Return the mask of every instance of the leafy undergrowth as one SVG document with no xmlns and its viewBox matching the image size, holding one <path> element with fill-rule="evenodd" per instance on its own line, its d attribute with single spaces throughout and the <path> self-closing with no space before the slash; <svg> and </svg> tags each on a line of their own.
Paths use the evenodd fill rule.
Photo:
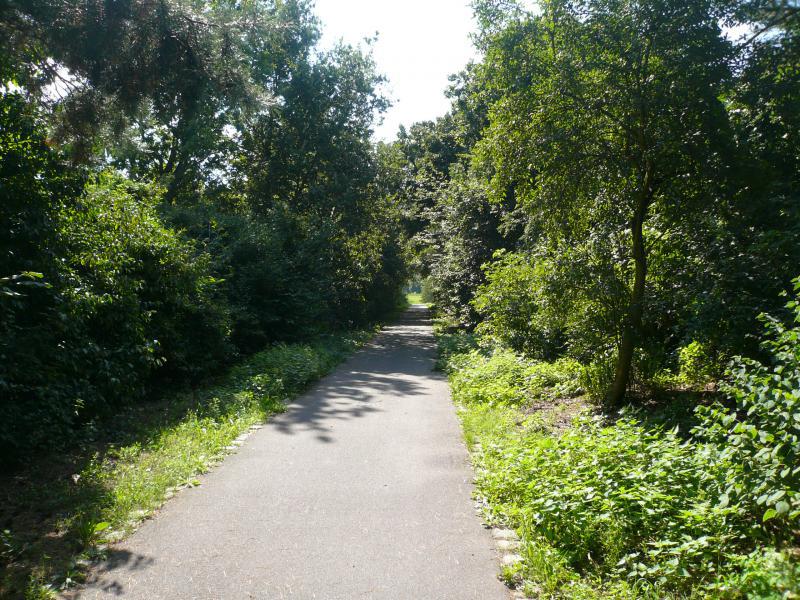
<svg viewBox="0 0 800 600">
<path fill-rule="evenodd" d="M 2 492 L 0 552 L 0 598 L 47 598 L 83 579 L 88 563 L 103 556 L 105 544 L 122 539 L 180 488 L 200 484 L 196 477 L 220 461 L 233 441 L 252 426 L 264 422 L 270 414 L 281 411 L 286 400 L 304 390 L 372 336 L 373 330 L 324 336 L 310 343 L 276 345 L 256 354 L 215 383 L 203 389 L 172 396 L 151 404 L 132 408 L 105 425 L 98 437 L 104 438 L 104 443 L 85 444 L 69 455 L 50 456 L 0 481 Z"/>
<path fill-rule="evenodd" d="M 796 350 L 782 346 L 774 369 L 742 363 L 732 369 L 726 392 L 737 405 L 734 411 L 719 405 L 698 407 L 690 432 L 668 427 L 674 407 L 659 407 L 658 413 L 629 410 L 606 416 L 579 398 L 580 367 L 572 362 L 539 363 L 500 348 L 480 347 L 473 336 L 440 334 L 441 365 L 448 373 L 476 470 L 477 492 L 488 522 L 516 529 L 522 541 L 520 564 L 505 571 L 503 578 L 535 598 L 800 598 L 800 562 L 797 550 L 800 503 L 797 454 L 800 399 Z M 787 345 L 797 341 L 783 330 Z"/>
</svg>

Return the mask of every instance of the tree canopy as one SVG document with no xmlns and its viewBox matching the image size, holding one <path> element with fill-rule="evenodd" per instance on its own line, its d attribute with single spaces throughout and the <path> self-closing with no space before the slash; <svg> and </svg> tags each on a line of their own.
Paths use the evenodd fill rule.
<svg viewBox="0 0 800 600">
<path fill-rule="evenodd" d="M 453 81 L 451 113 L 434 123 L 416 125 L 394 144 L 408 164 L 398 193 L 411 216 L 406 225 L 422 276 L 429 274 L 439 308 L 468 327 L 492 328 L 501 339 L 520 340 L 527 352 L 540 356 L 570 355 L 590 365 L 597 394 L 613 404 L 622 404 L 632 386 L 646 385 L 658 371 L 675 368 L 679 349 L 696 340 L 722 365 L 733 354 L 758 355 L 756 315 L 765 310 L 781 312 L 779 294 L 788 288 L 800 262 L 795 99 L 798 89 L 797 6 L 784 2 L 670 1 L 630 2 L 626 0 L 541 1 L 533 12 L 520 3 L 489 0 L 474 3 L 480 29 L 475 37 L 483 58 Z M 528 282 L 527 293 L 510 284 L 515 278 Z M 737 40 L 735 30 L 751 32 Z"/>
<path fill-rule="evenodd" d="M 316 47 L 321 33 L 310 3 L 303 0 L 238 2 L 157 0 L 27 2 L 13 0 L 0 6 L 0 68 L 3 142 L 0 149 L 3 190 L 0 320 L 0 387 L 4 392 L 0 451 L 11 460 L 32 449 L 67 443 L 74 428 L 112 411 L 117 404 L 144 399 L 159 381 L 184 381 L 215 370 L 268 344 L 373 321 L 395 309 L 405 274 L 398 235 L 400 215 L 381 191 L 371 127 L 388 105 L 369 49 L 341 44 L 325 52 Z"/>
</svg>

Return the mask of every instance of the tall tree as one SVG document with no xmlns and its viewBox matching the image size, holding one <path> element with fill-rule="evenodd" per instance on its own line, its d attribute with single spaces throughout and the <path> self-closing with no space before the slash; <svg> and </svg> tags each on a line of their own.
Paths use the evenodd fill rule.
<svg viewBox="0 0 800 600">
<path fill-rule="evenodd" d="M 497 169 L 494 182 L 498 196 L 512 186 L 540 235 L 540 242 L 555 247 L 585 246 L 596 239 L 610 241 L 595 246 L 611 253 L 616 275 L 629 288 L 617 322 L 616 364 L 608 400 L 622 402 L 631 376 L 631 366 L 645 320 L 649 250 L 655 239 L 676 227 L 690 227 L 694 216 L 718 203 L 730 138 L 727 114 L 721 97 L 729 85 L 731 45 L 720 32 L 721 13 L 713 0 L 686 2 L 679 0 L 545 0 L 540 13 L 510 20 L 508 24 L 484 35 L 487 57 L 484 72 L 488 85 L 502 95 L 490 112 L 491 124 L 480 151 Z"/>
</svg>

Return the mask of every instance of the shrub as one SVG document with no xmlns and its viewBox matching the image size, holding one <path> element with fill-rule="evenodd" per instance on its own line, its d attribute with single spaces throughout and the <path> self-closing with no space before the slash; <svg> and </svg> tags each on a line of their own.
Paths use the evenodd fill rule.
<svg viewBox="0 0 800 600">
<path fill-rule="evenodd" d="M 91 180 L 79 198 L 62 198 L 51 217 L 51 233 L 42 240 L 43 249 L 32 264 L 43 276 L 30 282 L 42 285 L 21 296 L 14 296 L 3 312 L 3 329 L 15 334 L 3 340 L 0 382 L 5 400 L 0 407 L 0 445 L 4 458 L 12 459 L 33 448 L 58 445 L 69 438 L 75 425 L 89 421 L 117 405 L 142 398 L 153 376 L 159 373 L 173 377 L 189 377 L 216 367 L 227 355 L 227 313 L 217 298 L 217 281 L 209 275 L 208 259 L 178 233 L 163 226 L 157 212 L 158 192 L 153 186 L 135 185 L 115 174 L 106 171 Z"/>
<path fill-rule="evenodd" d="M 552 398 L 560 396 L 573 396 L 581 390 L 578 381 L 581 365 L 570 359 L 560 359 L 552 363 L 529 360 L 507 349 L 495 348 L 490 351 L 475 349 L 467 352 L 467 342 L 461 338 L 463 345 L 459 355 L 457 341 L 440 339 L 440 351 L 449 355 L 447 364 L 451 377 L 451 386 L 455 397 L 460 403 L 493 406 L 517 406 L 538 398 Z"/>
<path fill-rule="evenodd" d="M 701 386 L 707 383 L 713 379 L 715 374 L 715 363 L 705 346 L 697 341 L 693 341 L 686 345 L 678 349 L 679 373 L 679 377 L 682 382 L 691 386 Z"/>
<path fill-rule="evenodd" d="M 422 302 L 429 304 L 434 302 L 434 294 L 433 283 L 430 277 L 426 277 L 421 284 L 421 290 L 420 290 Z"/>
<path fill-rule="evenodd" d="M 250 354 L 275 341 L 291 341 L 309 338 L 323 332 L 377 321 L 394 311 L 401 298 L 400 283 L 405 277 L 405 269 L 396 243 L 381 231 L 348 235 L 333 223 L 322 218 L 294 214 L 286 203 L 274 202 L 270 209 L 258 215 L 230 214 L 208 206 L 169 206 L 166 211 L 171 222 L 187 230 L 189 235 L 205 245 L 212 258 L 210 268 L 215 277 L 224 280 L 224 290 L 231 315 L 231 339 L 241 353 Z"/>
<path fill-rule="evenodd" d="M 580 372 L 579 381 L 581 386 L 586 392 L 589 398 L 596 403 L 600 404 L 606 401 L 607 395 L 613 381 L 615 370 L 615 354 L 610 352 L 606 353 L 598 352 L 591 362 L 583 366 Z"/>
<path fill-rule="evenodd" d="M 0 242 L 0 447 L 3 465 L 34 449 L 60 446 L 73 438 L 77 428 L 125 403 L 143 399 L 160 381 L 185 382 L 217 370 L 239 352 L 252 353 L 275 341 L 292 341 L 370 321 L 391 313 L 398 305 L 400 283 L 406 276 L 399 245 L 391 236 L 393 217 L 378 210 L 349 225 L 339 213 L 302 211 L 274 197 L 257 215 L 230 192 L 209 193 L 197 199 L 187 193 L 165 206 L 163 190 L 154 184 L 136 183 L 118 172 L 89 173 L 69 164 L 46 142 L 44 125 L 29 101 L 19 93 L 0 93 L 0 182 L 5 195 L 0 210 L 0 224 L 5 233 Z"/>
<path fill-rule="evenodd" d="M 501 212 L 488 199 L 486 179 L 470 172 L 461 165 L 455 164 L 448 180 L 434 183 L 431 189 L 431 199 L 436 207 L 429 214 L 432 219 L 427 231 L 417 239 L 426 249 L 421 257 L 424 264 L 429 267 L 432 296 L 438 312 L 465 327 L 474 328 L 479 319 L 472 301 L 478 288 L 486 280 L 482 266 L 492 260 L 493 251 L 505 245 L 499 230 Z"/>
<path fill-rule="evenodd" d="M 457 359 L 458 355 L 465 354 L 472 350 L 477 348 L 477 339 L 475 335 L 462 332 L 450 333 L 445 333 L 441 331 L 441 324 L 437 323 L 436 328 L 437 332 L 436 335 L 438 350 L 437 368 L 446 372 L 455 372 L 455 367 L 449 363 L 453 359 Z"/>
<path fill-rule="evenodd" d="M 525 373 L 526 381 L 526 386 L 534 396 L 567 397 L 574 396 L 583 390 L 580 384 L 581 365 L 575 360 L 568 358 L 561 358 L 553 362 L 532 362 L 527 368 Z"/>
<path fill-rule="evenodd" d="M 238 348 L 245 353 L 257 351 L 270 341 L 296 339 L 313 335 L 319 331 L 321 323 L 329 323 L 332 319 L 324 293 L 329 287 L 329 277 L 322 269 L 315 246 L 323 243 L 317 239 L 310 239 L 302 222 L 294 218 L 280 207 L 276 209 L 260 220 L 237 215 L 224 216 L 216 221 L 215 244 L 216 269 L 227 282 L 226 290 L 233 317 L 232 337 Z"/>
<path fill-rule="evenodd" d="M 476 448 L 477 487 L 489 519 L 518 529 L 522 534 L 522 565 L 516 574 L 535 592 L 563 598 L 637 598 L 642 597 L 791 598 L 800 591 L 800 572 L 795 551 L 785 547 L 796 542 L 800 494 L 800 298 L 787 305 L 796 314 L 793 327 L 762 316 L 768 335 L 763 347 L 774 358 L 770 366 L 739 358 L 732 364 L 724 390 L 735 403 L 735 407 L 714 406 L 697 408 L 699 423 L 688 438 L 673 430 L 645 425 L 632 413 L 610 422 L 600 417 L 583 416 L 566 432 L 553 431 L 513 407 L 532 392 L 530 370 L 556 368 L 556 364 L 523 366 L 516 356 L 504 350 L 481 354 L 474 350 L 450 360 L 454 393 L 467 409 L 462 417 L 471 447 Z"/>
<path fill-rule="evenodd" d="M 3 195 L 0 207 L 0 365 L 0 466 L 20 456 L 18 449 L 41 443 L 50 435 L 62 436 L 68 430 L 74 398 L 70 398 L 72 366 L 80 360 L 80 356 L 71 356 L 58 349 L 62 334 L 71 325 L 63 314 L 57 287 L 57 269 L 61 252 L 55 232 L 58 209 L 79 195 L 84 185 L 84 174 L 63 164 L 59 155 L 51 150 L 45 142 L 44 127 L 37 113 L 20 93 L 2 93 L 0 97 L 0 187 Z"/>
<path fill-rule="evenodd" d="M 482 443 L 476 455 L 477 485 L 490 519 L 520 529 L 523 542 L 522 577 L 561 597 L 570 597 L 575 583 L 583 577 L 603 582 L 624 581 L 633 590 L 645 583 L 662 591 L 653 597 L 665 597 L 668 593 L 697 593 L 734 598 L 745 597 L 743 590 L 754 590 L 753 597 L 776 598 L 776 589 L 798 591 L 798 571 L 789 555 L 767 550 L 753 550 L 759 539 L 768 544 L 769 536 L 746 519 L 747 509 L 721 493 L 721 487 L 733 463 L 720 456 L 714 446 L 683 441 L 672 431 L 645 428 L 634 419 L 624 418 L 608 426 L 597 418 L 582 417 L 573 428 L 559 435 L 540 428 L 507 429 L 503 434 L 495 427 L 479 429 L 473 436 Z M 505 415 L 503 423 L 514 423 L 513 417 Z"/>
<path fill-rule="evenodd" d="M 175 231 L 165 227 L 157 210 L 161 191 L 153 185 L 135 184 L 113 172 L 104 172 L 90 182 L 81 198 L 60 213 L 58 233 L 66 252 L 60 285 L 72 318 L 83 322 L 95 342 L 107 349 L 129 348 L 127 357 L 118 358 L 142 364 L 145 372 L 153 368 L 177 376 L 198 375 L 224 361 L 229 349 L 227 345 L 228 326 L 226 312 L 219 300 L 218 281 L 210 275 L 210 256 L 195 251 L 195 246 Z"/>
<path fill-rule="evenodd" d="M 717 476 L 718 470 L 705 463 L 699 468 L 697 452 L 670 432 L 648 431 L 629 418 L 606 427 L 599 420 L 586 418 L 559 437 L 538 433 L 521 435 L 504 444 L 487 448 L 479 459 L 478 486 L 491 505 L 494 516 L 523 527 L 525 543 L 550 547 L 572 571 L 625 576 L 633 581 L 642 577 L 653 580 L 663 579 L 677 585 L 689 582 L 700 573 L 714 572 L 719 546 L 726 544 L 725 509 L 708 505 L 703 493 L 706 481 Z"/>
<path fill-rule="evenodd" d="M 764 365 L 757 361 L 740 358 L 734 360 L 729 370 L 729 380 L 722 389 L 736 402 L 735 410 L 718 405 L 698 408 L 702 421 L 695 431 L 696 435 L 719 448 L 719 457 L 733 466 L 726 474 L 724 492 L 729 501 L 740 503 L 752 517 L 765 522 L 777 531 L 789 529 L 790 523 L 796 523 L 800 514 L 800 277 L 794 281 L 798 296 L 786 305 L 795 315 L 795 326 L 785 326 L 776 319 L 761 315 L 767 335 L 762 347 L 772 356 L 772 365 Z"/>
<path fill-rule="evenodd" d="M 495 260 L 484 267 L 486 283 L 478 288 L 473 304 L 480 315 L 485 319 L 478 327 L 479 332 L 503 345 L 534 358 L 550 360 L 557 357 L 564 349 L 565 340 L 563 319 L 552 300 L 554 283 L 549 277 L 553 266 L 544 258 L 533 258 L 514 253 L 497 252 Z"/>
<path fill-rule="evenodd" d="M 507 405 L 518 405 L 524 402 L 528 397 L 525 385 L 526 363 L 512 351 L 496 349 L 488 357 L 476 349 L 465 355 L 459 355 L 451 361 L 451 366 L 454 370 L 451 376 L 451 385 L 454 396 L 465 404 L 485 404 L 490 406 Z"/>
<path fill-rule="evenodd" d="M 750 600 L 767 600 L 795 598 L 800 587 L 800 564 L 795 553 L 790 550 L 779 551 L 769 548 L 760 548 L 746 555 L 732 557 L 727 569 L 718 579 L 706 586 L 705 592 L 709 597 L 730 598 L 746 598 Z"/>
</svg>

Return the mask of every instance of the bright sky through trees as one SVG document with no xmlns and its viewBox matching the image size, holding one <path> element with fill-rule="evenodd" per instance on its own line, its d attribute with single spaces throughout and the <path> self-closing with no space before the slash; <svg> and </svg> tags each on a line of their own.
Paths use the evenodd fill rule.
<svg viewBox="0 0 800 600">
<path fill-rule="evenodd" d="M 400 2 L 393 0 L 316 0 L 316 12 L 323 24 L 323 46 L 330 46 L 339 39 L 356 44 L 378 32 L 378 40 L 374 46 L 374 54 L 379 71 L 389 78 L 387 90 L 394 103 L 385 116 L 383 124 L 377 128 L 375 135 L 377 139 L 389 140 L 395 138 L 399 125 L 408 126 L 417 121 L 433 119 L 449 110 L 449 102 L 443 93 L 448 83 L 448 76 L 461 70 L 475 54 L 468 34 L 474 30 L 469 0 L 407 0 Z"/>
</svg>

